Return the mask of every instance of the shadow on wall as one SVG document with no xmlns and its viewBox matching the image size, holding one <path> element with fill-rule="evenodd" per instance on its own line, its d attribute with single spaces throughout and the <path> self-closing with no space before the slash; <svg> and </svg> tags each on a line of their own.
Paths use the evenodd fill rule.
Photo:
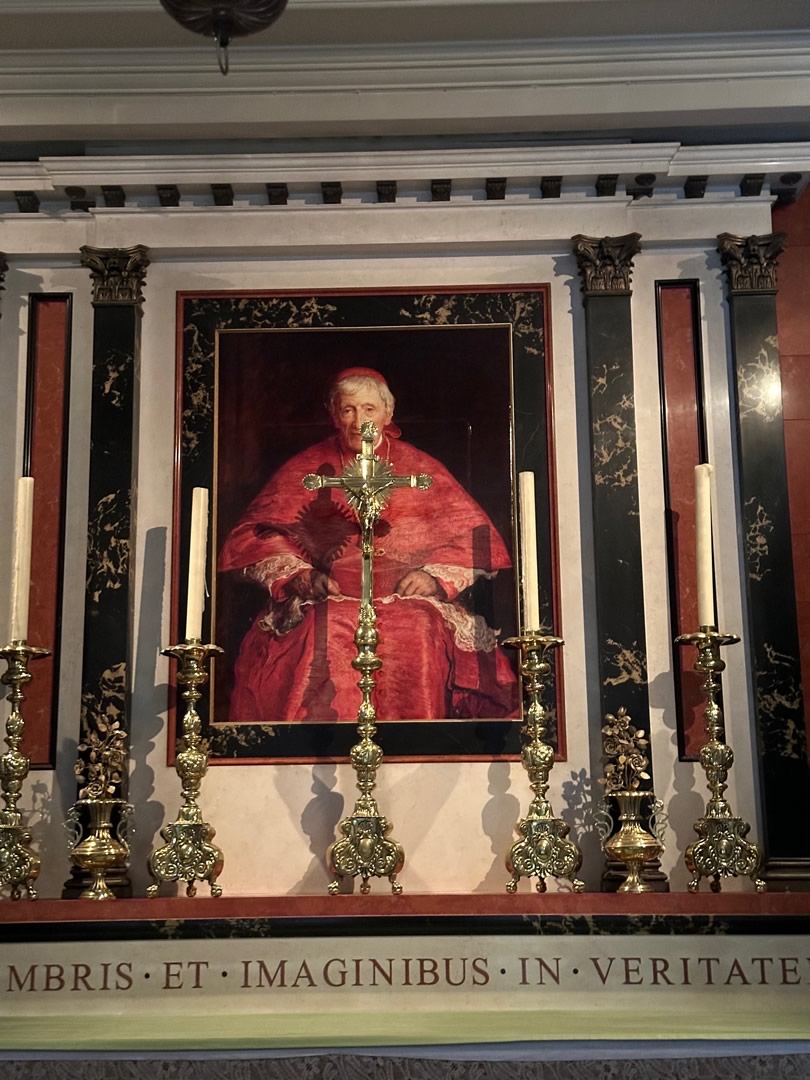
<svg viewBox="0 0 810 1080">
<path fill-rule="evenodd" d="M 334 790 L 337 782 L 337 767 L 333 763 L 312 766 L 312 797 L 304 807 L 300 820 L 303 833 L 308 837 L 313 858 L 299 881 L 289 890 L 291 894 L 326 893 L 326 888 L 331 876 L 326 864 L 326 853 L 328 846 L 336 839 L 338 823 L 343 815 L 345 802 L 344 796 Z M 340 891 L 351 891 L 351 882 Z"/>
<path fill-rule="evenodd" d="M 130 751 L 132 766 L 128 796 L 137 809 L 130 835 L 131 855 L 131 873 L 134 895 L 143 895 L 147 884 L 151 883 L 146 867 L 148 855 L 158 839 L 159 830 L 165 821 L 166 807 L 154 798 L 155 774 L 148 761 L 164 726 L 169 687 L 167 683 L 156 683 L 156 669 L 162 645 L 162 624 L 167 542 L 167 529 L 163 527 L 148 530 L 145 541 L 137 642 L 135 652 L 135 670 L 131 707 Z M 177 890 L 177 886 L 164 885 L 161 894 L 170 895 Z M 177 780 L 177 807 L 181 803 Z"/>
<path fill-rule="evenodd" d="M 482 831 L 491 840 L 491 850 L 494 856 L 492 864 L 486 875 L 473 891 L 483 893 L 502 893 L 510 876 L 505 869 L 505 860 L 515 839 L 514 827 L 521 810 L 520 800 L 514 794 L 508 794 L 511 783 L 511 773 L 513 763 L 502 761 L 491 762 L 488 771 L 488 790 L 490 797 L 484 806 L 481 817 Z M 520 775 L 525 775 L 519 763 L 514 764 Z"/>
<path fill-rule="evenodd" d="M 677 719 L 671 692 L 671 673 L 663 672 L 650 683 L 650 703 L 665 703 L 661 713 L 663 726 L 670 732 L 670 738 L 674 748 L 674 762 L 672 789 L 674 793 L 667 801 L 666 810 L 668 817 L 666 834 L 664 838 L 665 846 L 669 852 L 670 872 L 670 886 L 673 891 L 685 890 L 689 875 L 684 862 L 684 854 L 687 847 L 697 839 L 693 825 L 704 812 L 706 799 L 696 787 L 696 777 L 701 771 L 698 763 L 678 761 L 678 740 Z"/>
</svg>

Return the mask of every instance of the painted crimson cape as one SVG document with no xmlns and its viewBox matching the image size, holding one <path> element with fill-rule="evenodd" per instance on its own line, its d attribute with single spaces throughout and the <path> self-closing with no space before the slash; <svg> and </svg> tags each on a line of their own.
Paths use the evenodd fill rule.
<svg viewBox="0 0 810 1080">
<path fill-rule="evenodd" d="M 281 721 L 355 721 L 360 698 L 353 667 L 362 563 L 359 523 L 339 488 L 308 493 L 301 483 L 307 473 L 341 474 L 347 459 L 336 435 L 293 457 L 272 476 L 227 538 L 219 557 L 220 571 L 241 571 L 268 588 L 268 605 L 244 637 L 238 657 L 228 719 L 232 722 L 271 723 Z M 512 565 L 505 545 L 490 519 L 440 462 L 406 442 L 385 437 L 376 452 L 389 460 L 396 474 L 430 473 L 434 484 L 428 492 L 397 488 L 375 529 L 374 590 L 383 667 L 379 674 L 375 699 L 379 720 L 517 716 L 517 679 L 492 630 L 480 616 L 472 614 L 457 597 L 481 574 L 490 576 Z M 311 568 L 329 574 L 338 584 L 342 593 L 316 602 L 290 594 L 285 587 L 295 575 Z M 443 597 L 397 597 L 395 585 L 412 569 L 422 569 L 439 581 Z"/>
</svg>

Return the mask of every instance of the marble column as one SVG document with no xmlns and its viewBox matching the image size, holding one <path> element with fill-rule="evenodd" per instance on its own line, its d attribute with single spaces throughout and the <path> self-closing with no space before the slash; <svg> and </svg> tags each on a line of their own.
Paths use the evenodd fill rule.
<svg viewBox="0 0 810 1080">
<path fill-rule="evenodd" d="M 130 719 L 129 706 L 132 615 L 131 544 L 134 517 L 132 501 L 135 435 L 135 398 L 140 339 L 141 308 L 148 260 L 146 247 L 139 246 L 123 249 L 81 248 L 81 264 L 90 270 L 94 313 L 87 556 L 80 729 L 76 768 L 79 800 L 91 795 L 123 800 L 127 799 Z M 131 890 L 125 866 L 108 875 L 108 882 L 118 896 L 128 895 Z M 73 897 L 86 886 L 86 875 L 75 867 L 62 895 Z"/>
<path fill-rule="evenodd" d="M 765 855 L 764 877 L 771 882 L 810 881 L 810 770 L 807 753 L 792 555 L 776 312 L 776 262 L 784 247 L 782 234 L 742 237 L 725 233 L 718 236 L 718 249 L 725 269 L 731 326 L 742 533 L 744 549 L 749 630 L 747 643 L 752 667 L 764 834 L 760 839 Z"/>
<path fill-rule="evenodd" d="M 571 239 L 582 281 L 589 385 L 596 606 L 601 715 L 615 714 L 623 705 L 638 728 L 648 730 L 649 714 L 636 437 L 631 310 L 631 277 L 634 256 L 641 250 L 640 234 L 597 238 L 578 235 Z M 645 879 L 664 891 L 669 886 L 657 863 L 644 872 Z M 625 876 L 610 865 L 603 879 L 606 887 L 614 885 Z"/>
</svg>

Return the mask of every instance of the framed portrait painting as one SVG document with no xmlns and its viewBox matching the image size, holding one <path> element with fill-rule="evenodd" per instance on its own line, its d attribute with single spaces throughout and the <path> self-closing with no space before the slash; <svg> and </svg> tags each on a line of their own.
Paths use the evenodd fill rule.
<svg viewBox="0 0 810 1080">
<path fill-rule="evenodd" d="M 375 693 L 379 738 L 389 760 L 485 760 L 518 755 L 521 706 L 516 654 L 502 643 L 519 629 L 514 483 L 518 470 L 535 473 L 542 610 L 551 629 L 557 594 L 546 291 L 541 285 L 505 289 L 338 291 L 327 293 L 183 294 L 178 297 L 178 469 L 175 506 L 173 625 L 182 625 L 191 493 L 197 485 L 211 490 L 206 638 L 223 647 L 200 710 L 212 761 L 307 762 L 344 760 L 356 738 L 359 675 L 353 667 L 362 567 L 359 524 L 343 490 L 305 490 L 303 478 L 312 472 L 338 477 L 359 450 L 359 425 L 372 418 L 379 432 L 375 450 L 399 474 L 428 473 L 434 481 L 429 491 L 395 490 L 374 531 L 374 591 L 381 665 Z M 558 672 L 554 715 L 558 753 L 563 743 Z"/>
</svg>

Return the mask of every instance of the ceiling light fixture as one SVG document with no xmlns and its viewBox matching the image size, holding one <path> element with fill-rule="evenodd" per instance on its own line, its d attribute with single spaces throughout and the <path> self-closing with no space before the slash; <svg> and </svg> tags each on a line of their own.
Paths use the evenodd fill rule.
<svg viewBox="0 0 810 1080">
<path fill-rule="evenodd" d="M 287 5 L 287 0 L 215 0 L 161 0 L 161 4 L 171 17 L 185 28 L 197 33 L 212 36 L 215 40 L 218 64 L 223 75 L 227 74 L 229 69 L 228 46 L 234 37 L 250 35 L 266 29 L 280 17 Z"/>
</svg>

